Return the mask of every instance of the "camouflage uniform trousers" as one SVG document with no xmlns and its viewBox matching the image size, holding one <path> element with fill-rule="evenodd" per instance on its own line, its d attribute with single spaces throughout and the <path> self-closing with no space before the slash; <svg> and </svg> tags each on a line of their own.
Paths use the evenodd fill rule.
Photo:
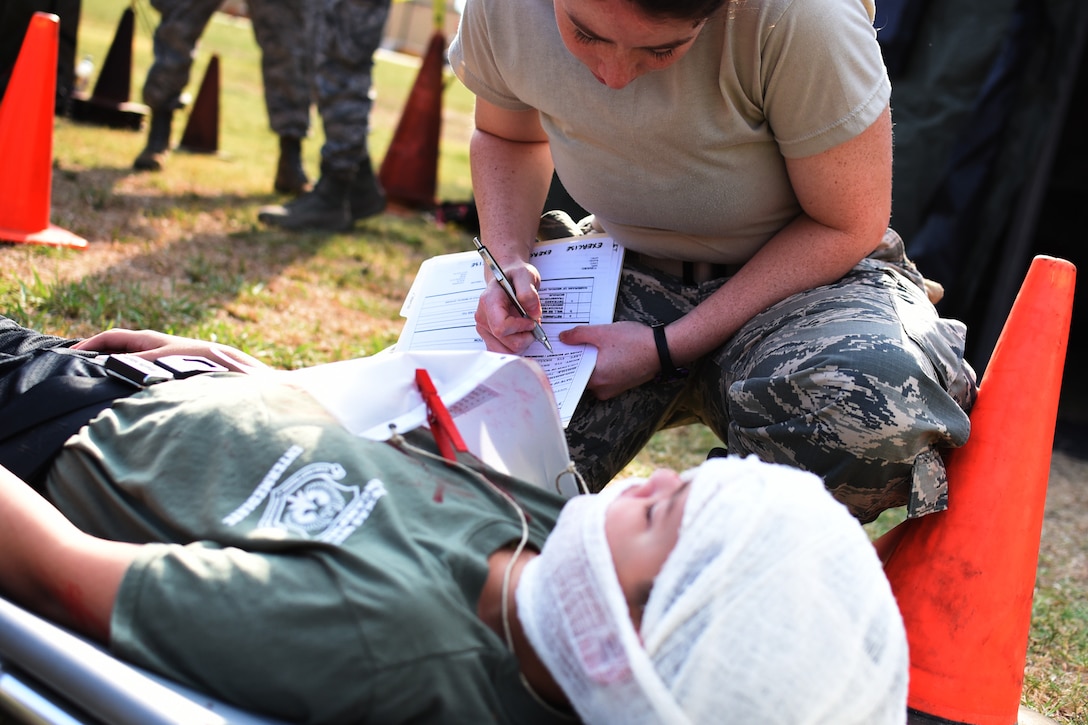
<svg viewBox="0 0 1088 725">
<path fill-rule="evenodd" d="M 965 327 L 957 321 L 940 318 L 925 294 L 922 277 L 905 256 L 901 239 L 890 229 L 881 247 L 838 282 L 793 295 L 752 318 L 729 341 L 692 365 L 689 377 L 676 381 L 645 384 L 604 402 L 584 395 L 566 431 L 572 457 L 593 491 L 601 489 L 643 448 L 655 431 L 700 420 L 724 442 L 731 454 L 748 455 L 809 470 L 821 475 L 829 491 L 864 523 L 888 508 L 906 504 L 911 517 L 946 509 L 948 484 L 940 449 L 965 444 L 970 430 L 969 412 L 977 391 L 974 372 L 963 358 Z M 648 324 L 673 322 L 703 301 L 726 281 L 721 279 L 688 286 L 673 276 L 628 262 L 623 271 L 615 318 Z"/>
<path fill-rule="evenodd" d="M 325 134 L 325 142 L 322 149 L 322 173 L 345 179 L 353 176 L 361 163 L 370 163 L 367 141 L 369 130 L 369 117 L 373 102 L 372 79 L 373 57 L 379 46 L 390 8 L 390 0 L 311 0 L 311 33 L 314 45 L 314 84 L 317 103 Z"/>
<path fill-rule="evenodd" d="M 272 131 L 280 136 L 304 138 L 309 130 L 311 99 L 311 49 L 306 32 L 305 0 L 248 0 L 254 34 L 262 52 L 262 76 L 266 106 Z M 222 0 L 152 0 L 151 4 L 160 14 L 160 21 L 154 33 L 153 45 L 154 59 L 143 88 L 143 101 L 153 109 L 177 109 L 182 92 L 189 83 L 196 45 L 213 14 L 222 5 Z"/>
</svg>

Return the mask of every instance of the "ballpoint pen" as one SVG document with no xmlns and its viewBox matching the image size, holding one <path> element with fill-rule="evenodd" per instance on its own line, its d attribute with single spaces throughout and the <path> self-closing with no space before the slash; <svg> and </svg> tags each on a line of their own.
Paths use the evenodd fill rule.
<svg viewBox="0 0 1088 725">
<path fill-rule="evenodd" d="M 493 276 L 522 317 L 529 319 L 529 316 L 517 299 L 514 288 L 490 252 L 481 242 L 477 236 L 473 241 L 477 250 L 490 270 Z M 533 332 L 534 338 L 545 346 L 551 353 L 553 349 L 540 323 L 535 321 Z"/>
</svg>

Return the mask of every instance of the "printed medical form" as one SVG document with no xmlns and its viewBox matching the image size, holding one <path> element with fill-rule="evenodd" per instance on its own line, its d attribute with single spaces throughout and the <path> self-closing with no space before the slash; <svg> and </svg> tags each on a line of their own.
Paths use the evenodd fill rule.
<svg viewBox="0 0 1088 725">
<path fill-rule="evenodd" d="M 624 249 L 607 235 L 587 235 L 539 243 L 535 247 L 530 260 L 542 275 L 539 292 L 542 308 L 542 326 L 554 349 L 550 354 L 540 342 L 534 342 L 523 356 L 537 363 L 549 378 L 564 427 L 568 423 L 586 387 L 597 358 L 597 349 L 589 345 L 570 346 L 559 342 L 559 332 L 577 325 L 610 323 L 613 319 Z M 474 316 L 479 297 L 484 288 L 484 262 L 475 250 L 432 257 L 423 262 L 402 306 L 401 313 L 407 321 L 395 347 L 398 351 L 469 350 L 486 349 L 476 330 Z"/>
</svg>

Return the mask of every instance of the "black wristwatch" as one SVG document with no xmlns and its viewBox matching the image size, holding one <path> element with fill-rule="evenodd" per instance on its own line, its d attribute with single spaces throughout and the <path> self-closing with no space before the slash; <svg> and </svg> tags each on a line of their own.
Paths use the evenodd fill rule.
<svg viewBox="0 0 1088 725">
<path fill-rule="evenodd" d="M 686 378 L 690 372 L 685 368 L 677 367 L 672 361 L 666 338 L 664 322 L 651 325 L 659 358 L 661 370 L 653 382 L 665 382 L 678 380 Z"/>
</svg>

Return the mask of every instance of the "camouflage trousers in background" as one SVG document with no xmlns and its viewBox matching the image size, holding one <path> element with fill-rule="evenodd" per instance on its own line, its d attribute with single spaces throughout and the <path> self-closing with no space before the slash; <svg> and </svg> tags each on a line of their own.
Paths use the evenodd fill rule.
<svg viewBox="0 0 1088 725">
<path fill-rule="evenodd" d="M 373 101 L 372 77 L 373 57 L 379 47 L 390 8 L 390 0 L 308 0 L 311 4 L 309 13 L 314 51 L 314 83 L 316 99 L 325 134 L 325 142 L 322 148 L 322 173 L 343 178 L 351 178 L 361 163 L 370 163 L 367 141 L 369 130 L 369 117 Z"/>
<path fill-rule="evenodd" d="M 262 76 L 266 106 L 271 130 L 279 136 L 305 138 L 309 129 L 312 80 L 311 47 L 306 27 L 306 0 L 247 0 L 255 38 L 262 51 Z M 143 88 L 143 102 L 153 109 L 178 109 L 181 94 L 189 83 L 196 46 L 213 14 L 222 5 L 222 0 L 151 0 L 151 6 L 160 12 L 160 21 L 154 33 L 153 45 L 154 59 Z"/>
<path fill-rule="evenodd" d="M 941 319 L 925 294 L 922 278 L 905 257 L 901 238 L 889 229 L 880 248 L 838 282 L 796 294 L 755 316 L 722 346 L 690 366 L 691 374 L 683 380 L 645 384 L 606 401 L 585 395 L 566 430 L 572 457 L 592 490 L 603 488 L 643 447 L 657 430 L 701 420 L 725 443 L 731 455 L 750 455 L 816 472 L 834 496 L 864 523 L 888 508 L 907 504 L 909 517 L 946 509 L 948 485 L 940 449 L 965 444 L 970 430 L 969 412 L 977 391 L 974 372 L 963 358 L 965 327 L 957 321 Z M 628 261 L 622 275 L 615 319 L 667 324 L 683 316 L 723 285 L 725 278 L 688 286 L 673 276 Z"/>
</svg>

